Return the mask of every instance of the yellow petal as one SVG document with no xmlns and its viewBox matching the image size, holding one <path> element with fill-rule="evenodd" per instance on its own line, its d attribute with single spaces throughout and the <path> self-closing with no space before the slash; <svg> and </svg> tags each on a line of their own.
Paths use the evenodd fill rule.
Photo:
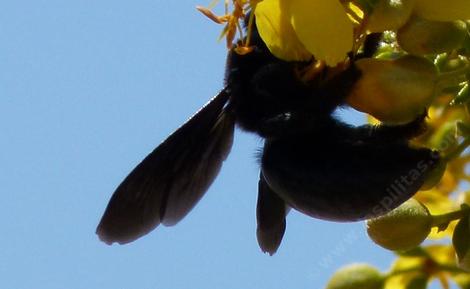
<svg viewBox="0 0 470 289">
<path fill-rule="evenodd" d="M 303 61 L 311 59 L 312 55 L 308 52 L 298 38 L 293 28 L 287 15 L 287 12 L 289 0 L 264 0 L 257 4 L 255 11 L 256 20 L 256 24 L 260 35 L 263 40 L 272 54 L 281 59 L 288 61 Z"/>
<path fill-rule="evenodd" d="M 430 255 L 433 260 L 442 265 L 455 266 L 456 260 L 455 252 L 453 246 L 449 245 L 438 244 L 434 244 L 425 247 L 426 252 Z"/>
<path fill-rule="evenodd" d="M 343 7 L 338 0 L 291 0 L 288 11 L 290 13 L 292 25 L 299 39 L 310 53 L 311 52 L 317 60 L 324 60 L 328 65 L 333 66 L 342 61 L 347 57 L 347 53 L 352 50 L 353 42 L 353 24 L 345 12 Z"/>
<path fill-rule="evenodd" d="M 387 278 L 384 289 L 400 289 L 421 288 L 427 288 L 424 285 L 428 283 L 429 277 L 423 272 L 409 272 L 411 273 L 398 274 L 398 275 Z"/>
<path fill-rule="evenodd" d="M 413 197 L 422 202 L 428 208 L 432 215 L 444 214 L 456 209 L 457 207 L 451 199 L 446 196 L 442 195 L 438 190 L 434 189 L 432 190 L 424 191 L 420 191 Z"/>
<path fill-rule="evenodd" d="M 416 272 L 411 269 L 418 268 L 424 268 L 426 259 L 422 257 L 418 257 L 400 256 L 395 261 L 391 268 L 391 272 L 402 271 L 410 270 L 412 272 L 400 274 L 390 276 L 386 281 L 384 289 L 404 289 L 409 288 L 408 285 L 417 277 L 423 274 L 423 272 Z"/>
<path fill-rule="evenodd" d="M 470 1 L 468 0 L 415 0 L 415 5 L 414 12 L 420 17 L 432 20 L 441 21 L 466 20 L 470 19 Z"/>
<path fill-rule="evenodd" d="M 452 275 L 452 278 L 459 287 L 460 288 L 470 288 L 470 274 L 466 273 L 456 273 Z"/>
</svg>

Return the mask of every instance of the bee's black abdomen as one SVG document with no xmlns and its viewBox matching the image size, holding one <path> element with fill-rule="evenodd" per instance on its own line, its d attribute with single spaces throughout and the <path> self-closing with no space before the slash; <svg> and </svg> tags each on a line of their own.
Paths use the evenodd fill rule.
<svg viewBox="0 0 470 289">
<path fill-rule="evenodd" d="M 266 180 L 272 189 L 278 193 L 290 206 L 312 217 L 337 221 L 354 221 L 366 219 L 382 215 L 395 208 L 415 194 L 423 184 L 428 172 L 437 166 L 439 158 L 438 154 L 427 148 L 412 148 L 405 141 L 393 142 L 381 142 L 353 141 L 347 138 L 342 139 L 341 130 L 335 129 L 330 131 L 308 136 L 301 136 L 297 139 L 285 139 L 266 142 L 262 159 L 262 170 Z M 347 128 L 352 131 L 356 128 Z"/>
</svg>

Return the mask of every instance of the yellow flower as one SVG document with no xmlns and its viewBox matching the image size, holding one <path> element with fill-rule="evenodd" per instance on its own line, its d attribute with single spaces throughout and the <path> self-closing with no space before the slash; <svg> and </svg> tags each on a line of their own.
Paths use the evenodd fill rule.
<svg viewBox="0 0 470 289">
<path fill-rule="evenodd" d="M 347 53 L 353 49 L 353 24 L 338 0 L 263 0 L 255 7 L 256 22 L 260 35 L 270 50 L 276 57 L 289 61 L 299 61 L 308 60 L 313 56 L 318 60 L 324 60 L 328 65 L 333 66 L 346 59 Z"/>
</svg>

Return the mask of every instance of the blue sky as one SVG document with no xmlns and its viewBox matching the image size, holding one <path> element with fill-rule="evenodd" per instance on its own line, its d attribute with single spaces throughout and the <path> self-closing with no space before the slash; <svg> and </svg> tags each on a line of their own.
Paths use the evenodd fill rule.
<svg viewBox="0 0 470 289">
<path fill-rule="evenodd" d="M 0 288 L 22 289 L 41 288 L 53 289 L 128 288 L 136 289 L 157 288 L 173 289 L 194 288 L 322 288 L 332 273 L 340 266 L 352 262 L 368 262 L 386 270 L 393 255 L 371 243 L 366 236 L 363 223 L 339 224 L 312 219 L 293 211 L 289 214 L 286 236 L 277 254 L 271 258 L 259 250 L 255 235 L 255 214 L 258 168 L 254 155 L 263 142 L 255 136 L 237 132 L 233 149 L 218 178 L 196 208 L 176 227 L 161 227 L 135 242 L 124 246 L 108 246 L 98 240 L 94 230 L 115 187 L 139 161 L 222 87 L 226 49 L 224 44 L 216 41 L 221 28 L 203 17 L 194 7 L 199 4 L 206 5 L 209 1 L 171 1 L 151 0 L 141 1 L 42 0 L 28 1 L 17 0 L 4 2 L 0 11 L 0 145 L 0 178 L 2 201 L 0 205 Z"/>
</svg>

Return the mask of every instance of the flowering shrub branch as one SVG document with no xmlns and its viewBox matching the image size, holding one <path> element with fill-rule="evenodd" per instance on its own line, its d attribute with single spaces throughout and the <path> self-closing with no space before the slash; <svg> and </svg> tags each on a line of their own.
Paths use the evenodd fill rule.
<svg viewBox="0 0 470 289">
<path fill-rule="evenodd" d="M 407 288 L 426 288 L 432 278 L 437 278 L 445 289 L 452 281 L 461 288 L 470 288 L 470 223 L 469 217 L 470 193 L 467 189 L 470 178 L 468 168 L 470 157 L 467 149 L 470 144 L 470 4 L 467 0 L 231 0 L 224 3 L 225 13 L 219 16 L 211 11 L 218 1 L 214 2 L 209 8 L 197 8 L 216 23 L 224 25 L 222 36 L 226 38 L 228 47 L 236 46 L 237 53 L 249 53 L 251 49 L 248 39 L 255 21 L 260 35 L 273 55 L 287 61 L 311 61 L 315 68 L 348 66 L 352 61 L 361 70 L 362 76 L 353 89 L 348 100 L 350 106 L 369 115 L 371 122 L 379 121 L 390 124 L 404 124 L 414 119 L 421 112 L 427 108 L 429 117 L 427 133 L 415 140 L 416 144 L 433 148 L 441 152 L 443 156 L 438 167 L 414 199 L 384 216 L 368 221 L 368 230 L 372 239 L 382 246 L 397 251 L 397 258 L 388 273 L 382 273 L 369 265 L 358 264 L 339 269 L 326 287 L 330 289 L 378 288 L 394 289 Z M 372 58 L 354 59 L 364 48 L 364 41 L 371 32 L 382 34 L 380 45 Z M 251 10 L 246 32 L 240 25 Z M 301 79 L 308 79 L 310 71 L 306 71 Z M 242 42 L 234 42 L 238 33 Z M 430 243 L 420 244 L 425 238 Z"/>
</svg>

